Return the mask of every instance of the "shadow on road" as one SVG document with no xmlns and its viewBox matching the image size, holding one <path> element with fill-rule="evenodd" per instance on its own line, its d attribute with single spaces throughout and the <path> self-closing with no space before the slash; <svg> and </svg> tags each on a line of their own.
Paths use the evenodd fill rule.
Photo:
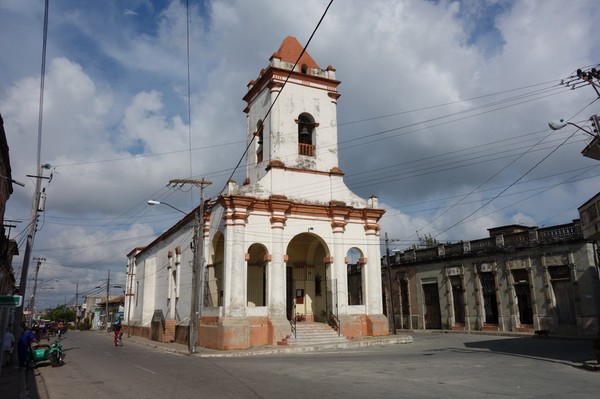
<svg viewBox="0 0 600 399">
<path fill-rule="evenodd" d="M 551 338 L 542 338 L 529 337 L 525 338 L 493 339 L 483 341 L 464 343 L 468 349 L 485 350 L 496 353 L 507 355 L 539 359 L 540 360 L 572 364 L 579 365 L 595 358 L 591 340 L 575 340 Z"/>
</svg>

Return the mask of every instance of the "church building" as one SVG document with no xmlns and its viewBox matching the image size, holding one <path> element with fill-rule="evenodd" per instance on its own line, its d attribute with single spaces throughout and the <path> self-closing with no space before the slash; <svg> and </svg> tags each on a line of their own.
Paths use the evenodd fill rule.
<svg viewBox="0 0 600 399">
<path fill-rule="evenodd" d="M 243 349 L 256 346 L 277 344 L 289 336 L 295 323 L 319 322 L 328 323 L 345 337 L 380 336 L 389 334 L 388 319 L 383 315 L 379 221 L 385 211 L 378 207 L 377 197 L 363 199 L 351 192 L 343 180 L 344 173 L 339 169 L 337 118 L 338 84 L 333 66 L 322 69 L 307 52 L 301 55 L 303 48 L 294 37 L 288 36 L 256 79 L 249 82 L 245 96 L 247 127 L 246 179 L 240 185 L 231 180 L 218 196 L 205 202 L 202 234 L 203 256 L 201 263 L 202 276 L 198 339 L 199 346 L 220 349 Z M 189 311 L 189 282 L 186 262 L 193 258 L 190 250 L 183 250 L 176 239 L 163 235 L 146 248 L 129 253 L 128 273 L 130 290 L 128 299 L 132 324 L 142 329 L 151 328 L 152 318 L 160 310 L 170 324 L 180 324 Z M 175 237 L 178 231 L 189 233 L 189 217 L 164 234 Z M 152 289 L 144 289 L 144 274 L 153 280 Z M 176 263 L 182 270 L 176 274 L 172 253 L 176 254 Z M 143 270 L 146 263 L 152 265 L 151 272 Z M 357 267 L 361 278 L 355 279 Z M 353 276 L 350 284 L 350 268 Z"/>
</svg>

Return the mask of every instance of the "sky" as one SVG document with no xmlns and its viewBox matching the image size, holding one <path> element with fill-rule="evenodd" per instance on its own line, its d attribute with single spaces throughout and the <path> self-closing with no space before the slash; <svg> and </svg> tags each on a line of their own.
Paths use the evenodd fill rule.
<svg viewBox="0 0 600 399">
<path fill-rule="evenodd" d="M 83 294 L 105 293 L 110 270 L 110 294 L 123 293 L 127 255 L 134 247 L 145 246 L 180 219 L 182 214 L 166 206 L 147 206 L 148 199 L 163 200 L 188 213 L 199 203 L 199 191 L 191 186 L 176 188 L 166 186 L 171 179 L 204 178 L 213 182 L 206 190 L 206 197 L 217 196 L 230 176 L 241 184 L 246 172 L 235 168 L 244 153 L 246 128 L 243 99 L 248 81 L 255 79 L 288 34 L 306 46 L 330 0 L 187 0 L 49 0 L 42 122 L 40 126 L 40 87 L 44 18 L 44 0 L 5 0 L 0 3 L 0 108 L 10 149 L 12 178 L 19 182 L 7 204 L 5 219 L 16 221 L 9 235 L 19 243 L 20 254 L 12 263 L 19 281 L 36 178 L 38 142 L 41 163 L 51 165 L 41 182 L 46 194 L 45 210 L 40 216 L 29 268 L 28 288 L 40 258 L 36 309 L 81 302 Z M 590 85 L 573 90 L 559 83 L 577 70 L 600 63 L 600 10 L 594 0 L 589 0 L 509 0 L 334 0 L 306 49 L 321 67 L 334 66 L 339 80 L 338 120 L 339 164 L 349 189 L 364 198 L 377 195 L 386 212 L 380 223 L 382 241 L 387 233 L 391 249 L 405 250 L 426 235 L 445 243 L 487 237 L 489 228 L 511 224 L 541 227 L 569 223 L 578 218 L 577 208 L 598 192 L 600 162 L 580 155 L 591 136 L 571 125 L 559 131 L 549 130 L 547 122 L 563 117 L 589 130 L 589 117 L 600 112 L 597 94 Z"/>
</svg>

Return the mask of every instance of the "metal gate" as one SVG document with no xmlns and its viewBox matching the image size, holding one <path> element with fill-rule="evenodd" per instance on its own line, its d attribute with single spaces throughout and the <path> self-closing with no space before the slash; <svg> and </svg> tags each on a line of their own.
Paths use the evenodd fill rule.
<svg viewBox="0 0 600 399">
<path fill-rule="evenodd" d="M 450 278 L 452 290 L 453 302 L 454 318 L 456 323 L 465 323 L 465 310 L 464 291 L 462 285 L 461 276 L 452 276 Z"/>
<path fill-rule="evenodd" d="M 533 324 L 533 308 L 531 298 L 530 284 L 527 271 L 523 269 L 517 269 L 512 271 L 514 282 L 515 293 L 517 300 L 519 316 L 519 320 L 521 324 Z"/>
<path fill-rule="evenodd" d="M 479 274 L 482 287 L 482 292 L 483 298 L 485 319 L 485 323 L 494 324 L 498 324 L 498 306 L 497 301 L 496 290 L 495 277 L 493 273 L 489 272 L 483 272 Z"/>
</svg>

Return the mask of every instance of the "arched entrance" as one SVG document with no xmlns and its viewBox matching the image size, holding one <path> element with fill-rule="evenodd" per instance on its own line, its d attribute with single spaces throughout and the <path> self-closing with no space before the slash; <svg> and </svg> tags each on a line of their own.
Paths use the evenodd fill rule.
<svg viewBox="0 0 600 399">
<path fill-rule="evenodd" d="M 210 254 L 204 278 L 204 297 L 202 301 L 204 307 L 213 307 L 222 306 L 223 302 L 223 281 L 224 277 L 223 273 L 224 253 L 224 236 L 221 232 L 217 232 L 214 237 L 210 249 Z"/>
<path fill-rule="evenodd" d="M 362 261 L 364 258 L 362 252 L 357 247 L 353 247 L 348 250 L 346 257 L 347 279 L 348 304 L 349 306 L 364 305 L 364 292 L 363 288 L 364 276 L 364 265 Z"/>
<path fill-rule="evenodd" d="M 311 233 L 302 233 L 293 238 L 288 245 L 286 252 L 288 257 L 286 271 L 286 293 L 287 315 L 288 319 L 296 318 L 297 321 L 320 321 L 325 322 L 328 310 L 337 304 L 335 298 L 336 288 L 335 281 L 331 279 L 330 267 L 325 261 L 329 254 L 329 249 L 320 237 Z"/>
</svg>

